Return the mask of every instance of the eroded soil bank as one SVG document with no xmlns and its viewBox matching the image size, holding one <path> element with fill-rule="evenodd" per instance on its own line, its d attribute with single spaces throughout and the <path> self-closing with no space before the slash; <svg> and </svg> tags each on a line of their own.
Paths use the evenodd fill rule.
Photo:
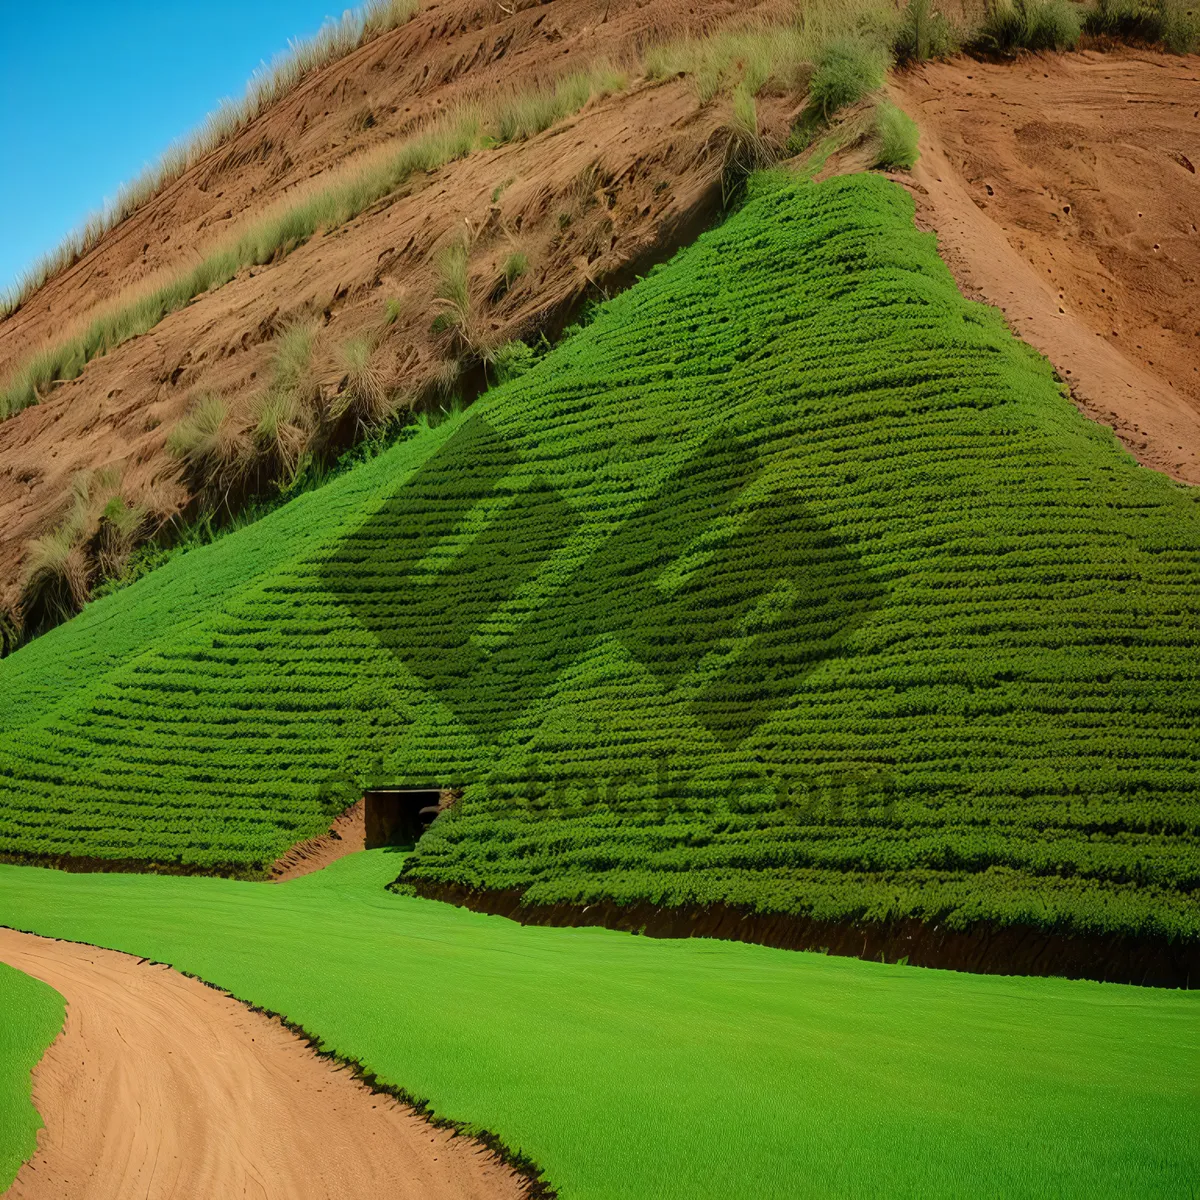
<svg viewBox="0 0 1200 1200">
<path fill-rule="evenodd" d="M 980 924 L 963 931 L 945 929 L 912 919 L 885 923 L 841 923 L 785 914 L 759 914 L 721 905 L 663 908 L 646 903 L 627 906 L 605 901 L 584 906 L 566 904 L 522 906 L 520 891 L 474 891 L 454 884 L 416 883 L 416 894 L 527 924 L 572 927 L 596 926 L 664 938 L 708 937 L 747 942 L 783 949 L 814 950 L 871 961 L 895 962 L 983 974 L 1047 976 L 1176 988 L 1194 988 L 1200 985 L 1200 945 L 1128 938 L 1068 936 L 1026 926 L 998 927 Z"/>
<path fill-rule="evenodd" d="M 66 1026 L 34 1072 L 34 1101 L 45 1122 L 35 1157 L 22 1168 L 7 1196 L 15 1200 L 176 1200 L 242 1196 L 283 1200 L 376 1197 L 446 1200 L 523 1197 L 528 1184 L 479 1142 L 432 1125 L 413 1110 L 357 1081 L 347 1070 L 319 1057 L 282 1024 L 193 979 L 124 954 L 0 928 L 0 960 L 51 985 L 67 999 Z"/>
<path fill-rule="evenodd" d="M 1121 48 L 1066 55 L 1023 55 L 1015 64 L 986 63 L 964 58 L 896 74 L 892 89 L 921 129 L 921 157 L 913 172 L 919 224 L 937 231 L 942 252 L 964 293 L 1003 309 L 1015 333 L 1050 358 L 1086 415 L 1110 426 L 1139 461 L 1189 483 L 1200 484 L 1200 82 L 1200 59 Z"/>
<path fill-rule="evenodd" d="M 454 244 L 470 246 L 471 340 L 481 350 L 554 329 L 584 301 L 615 290 L 689 241 L 718 215 L 730 111 L 727 98 L 701 107 L 692 81 L 680 78 L 653 84 L 637 79 L 639 57 L 647 46 L 785 13 L 781 0 L 704 0 L 684 6 L 673 0 L 558 0 L 554 4 L 477 5 L 471 0 L 431 0 L 411 22 L 321 70 L 109 233 L 81 261 L 46 284 L 0 326 L 0 385 L 17 374 L 30 355 L 85 329 L 96 316 L 165 284 L 272 213 L 395 155 L 443 112 L 545 87 L 602 59 L 630 67 L 629 84 L 529 140 L 484 148 L 410 179 L 356 217 L 196 298 L 150 330 L 91 361 L 77 378 L 50 386 L 38 403 L 0 423 L 0 607 L 15 604 L 30 543 L 62 522 L 76 475 L 102 467 L 121 472 L 123 494 L 164 518 L 189 512 L 196 486 L 165 446 L 172 430 L 203 396 L 217 395 L 239 412 L 270 382 L 280 332 L 297 322 L 316 326 L 311 372 L 324 397 L 333 397 L 346 375 L 343 347 L 361 337 L 377 345 L 372 361 L 401 407 L 431 388 L 453 392 L 460 382 L 457 350 L 432 329 L 442 277 L 440 254 Z M 763 129 L 784 137 L 796 96 L 763 94 L 758 111 Z M 526 269 L 509 282 L 505 265 L 516 256 Z"/>
</svg>

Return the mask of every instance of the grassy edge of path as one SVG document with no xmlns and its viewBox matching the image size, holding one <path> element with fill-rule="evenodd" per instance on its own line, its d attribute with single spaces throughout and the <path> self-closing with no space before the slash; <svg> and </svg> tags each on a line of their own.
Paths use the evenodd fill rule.
<svg viewBox="0 0 1200 1200">
<path fill-rule="evenodd" d="M 21 1167 L 35 1153 L 38 1133 L 44 1124 L 32 1100 L 32 1071 L 61 1030 L 65 1019 L 65 1001 L 59 993 L 44 983 L 0 962 L 0 1194 L 9 1188 Z"/>
<path fill-rule="evenodd" d="M 433 1114 L 491 1130 L 511 1150 L 537 1162 L 561 1197 L 726 1197 L 1010 1195 L 1188 1195 L 1200 1167 L 1200 995 L 1051 979 L 982 976 L 878 964 L 704 939 L 661 941 L 608 931 L 532 927 L 382 890 L 399 865 L 387 852 L 366 852 L 285 886 L 185 877 L 68 874 L 35 868 L 0 866 L 0 924 L 118 949 L 168 963 L 300 1025 L 328 1052 L 359 1062 L 385 1085 L 426 1100 Z"/>
</svg>

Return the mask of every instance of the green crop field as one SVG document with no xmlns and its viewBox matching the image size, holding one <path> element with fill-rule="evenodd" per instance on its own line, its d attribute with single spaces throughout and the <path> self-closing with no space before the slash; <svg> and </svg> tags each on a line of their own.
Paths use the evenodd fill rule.
<svg viewBox="0 0 1200 1200">
<path fill-rule="evenodd" d="M 23 1162 L 30 1158 L 35 1150 L 37 1133 L 43 1123 L 31 1100 L 31 1072 L 63 1026 L 65 1011 L 63 998 L 50 987 L 0 962 L 0 1194 L 8 1189 Z"/>
<path fill-rule="evenodd" d="M 1200 496 L 1138 466 L 1063 396 L 1047 364 L 1011 336 L 997 313 L 962 299 L 902 188 L 861 175 L 814 185 L 761 180 L 744 209 L 616 300 L 533 369 L 450 420 L 210 548 L 188 553 L 0 664 L 0 853 L 80 855 L 259 870 L 371 783 L 461 785 L 464 799 L 423 837 L 405 881 L 521 890 L 529 901 L 729 902 L 763 911 L 874 919 L 914 916 L 960 928 L 980 919 L 1066 930 L 1200 939 Z"/>
<path fill-rule="evenodd" d="M 880 964 L 710 940 L 654 940 L 611 931 L 538 928 L 383 890 L 397 870 L 397 854 L 370 850 L 282 886 L 220 879 L 59 872 L 0 865 L 0 923 L 53 936 L 83 940 L 172 964 L 300 1024 L 323 1044 L 427 1102 L 441 1116 L 482 1126 L 535 1161 L 564 1200 L 607 1197 L 647 1200 L 824 1196 L 1188 1196 L 1200 1174 L 1200 996 L 1194 993 L 1062 980 L 990 977 Z"/>
</svg>

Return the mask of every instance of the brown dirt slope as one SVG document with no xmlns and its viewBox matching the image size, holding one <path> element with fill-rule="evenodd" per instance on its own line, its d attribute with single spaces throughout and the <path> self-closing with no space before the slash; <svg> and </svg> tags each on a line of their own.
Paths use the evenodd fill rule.
<svg viewBox="0 0 1200 1200">
<path fill-rule="evenodd" d="M 939 234 L 942 250 L 965 292 L 1003 308 L 1017 333 L 1051 358 L 1086 413 L 1112 427 L 1139 460 L 1184 481 L 1200 483 L 1200 92 L 1200 60 L 1126 49 L 1061 56 L 1025 56 L 1012 65 L 961 60 L 928 65 L 897 77 L 892 86 L 920 127 L 922 156 L 914 171 L 919 217 Z"/>
<path fill-rule="evenodd" d="M 432 1126 L 415 1112 L 357 1082 L 347 1071 L 319 1058 L 282 1025 L 195 980 L 116 952 L 0 929 L 0 959 L 56 988 L 67 1000 L 66 1026 L 34 1072 L 34 1101 L 45 1122 L 35 1156 L 19 1173 L 7 1196 L 14 1200 L 184 1200 L 242 1196 L 268 1200 L 327 1200 L 382 1196 L 428 1200 L 519 1197 L 527 1192 L 526 1183 L 479 1143 Z"/>
<path fill-rule="evenodd" d="M 343 857 L 366 848 L 365 802 L 359 800 L 334 820 L 328 832 L 295 845 L 271 867 L 270 877 L 272 882 L 285 882 L 320 870 Z"/>
<path fill-rule="evenodd" d="M 314 366 L 325 394 L 333 395 L 344 375 L 337 348 L 363 331 L 383 337 L 378 366 L 401 390 L 414 392 L 454 373 L 444 345 L 431 335 L 438 249 L 465 235 L 470 241 L 480 340 L 493 345 L 562 317 L 574 302 L 628 279 L 690 236 L 718 210 L 728 99 L 701 108 L 688 80 L 634 84 L 527 142 L 482 151 L 410 182 L 346 226 L 327 232 L 269 265 L 248 270 L 87 367 L 78 379 L 56 386 L 35 406 L 0 424 L 0 605 L 13 603 L 28 542 L 60 521 L 72 477 L 81 470 L 113 464 L 123 470 L 128 500 L 150 497 L 167 512 L 188 502 L 177 464 L 165 453 L 166 436 L 200 394 L 212 391 L 242 405 L 269 376 L 273 339 L 291 319 L 314 319 L 321 327 Z M 431 116 L 464 101 L 544 84 L 601 58 L 632 61 L 650 43 L 784 12 L 782 0 L 560 0 L 504 6 L 483 1 L 430 0 L 414 20 L 321 71 L 104 237 L 81 261 L 43 287 L 0 326 L 0 381 L 31 353 L 113 304 L 164 282 L 274 206 L 393 150 Z M 530 271 L 506 295 L 494 297 L 502 262 L 515 251 L 527 256 Z M 760 119 L 784 129 L 793 96 L 760 101 Z M 387 300 L 399 301 L 400 319 L 383 328 Z"/>
<path fill-rule="evenodd" d="M 340 348 L 363 333 L 380 343 L 374 365 L 396 392 L 409 396 L 455 386 L 462 358 L 434 331 L 439 250 L 464 237 L 471 246 L 472 336 L 483 349 L 560 324 L 581 300 L 622 284 L 693 236 L 719 210 L 729 99 L 701 106 L 688 79 L 652 84 L 635 79 L 627 90 L 597 101 L 528 142 L 497 146 L 417 177 L 343 227 L 325 232 L 270 264 L 248 269 L 49 391 L 39 404 L 0 424 L 0 609 L 16 601 L 29 542 L 62 520 L 76 473 L 110 465 L 122 471 L 124 495 L 167 514 L 187 508 L 193 487 L 164 448 L 170 431 L 201 396 L 217 392 L 237 414 L 267 389 L 278 334 L 296 319 L 318 326 L 313 369 L 322 396 L 330 402 L 348 378 Z M 1200 347 L 1196 281 L 1199 274 L 1200 69 L 1197 60 L 1126 51 L 1026 57 L 1011 66 L 960 60 L 904 74 L 894 86 L 922 127 L 924 155 L 914 172 L 922 220 L 940 231 L 944 253 L 966 291 L 1004 307 L 1017 331 L 1054 360 L 1086 412 L 1112 425 L 1143 462 L 1200 482 Z M 393 151 L 440 111 L 549 82 L 602 58 L 633 63 L 648 44 L 789 12 L 785 0 L 517 0 L 428 0 L 414 20 L 327 67 L 156 196 L 0 325 L 0 381 L 30 354 L 119 302 L 160 284 L 277 207 Z M 759 116 L 766 132 L 782 136 L 798 97 L 760 97 Z M 507 290 L 499 285 L 503 264 L 514 252 L 527 258 L 530 269 Z"/>
</svg>

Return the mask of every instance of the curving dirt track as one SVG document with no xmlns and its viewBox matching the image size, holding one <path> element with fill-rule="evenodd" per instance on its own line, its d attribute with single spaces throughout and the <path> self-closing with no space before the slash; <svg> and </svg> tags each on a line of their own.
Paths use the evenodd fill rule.
<svg viewBox="0 0 1200 1200">
<path fill-rule="evenodd" d="M 67 1000 L 66 1026 L 34 1072 L 34 1101 L 45 1122 L 35 1157 L 21 1169 L 5 1200 L 176 1200 L 245 1197 L 260 1200 L 323 1200 L 376 1197 L 468 1200 L 525 1196 L 525 1182 L 479 1143 L 432 1126 L 412 1110 L 369 1089 L 315 1054 L 283 1026 L 194 979 L 116 952 L 0 929 L 0 959 L 56 988 Z"/>
<path fill-rule="evenodd" d="M 1016 333 L 1046 354 L 1069 384 L 1077 404 L 1092 418 L 1110 426 L 1140 461 L 1181 480 L 1200 485 L 1200 93 L 1200 59 L 1119 48 L 1068 55 L 1025 55 L 1012 65 L 961 59 L 908 71 L 895 78 L 893 91 L 921 128 L 921 156 L 912 174 L 920 223 L 937 231 L 942 252 L 965 293 L 1002 308 Z"/>
</svg>

